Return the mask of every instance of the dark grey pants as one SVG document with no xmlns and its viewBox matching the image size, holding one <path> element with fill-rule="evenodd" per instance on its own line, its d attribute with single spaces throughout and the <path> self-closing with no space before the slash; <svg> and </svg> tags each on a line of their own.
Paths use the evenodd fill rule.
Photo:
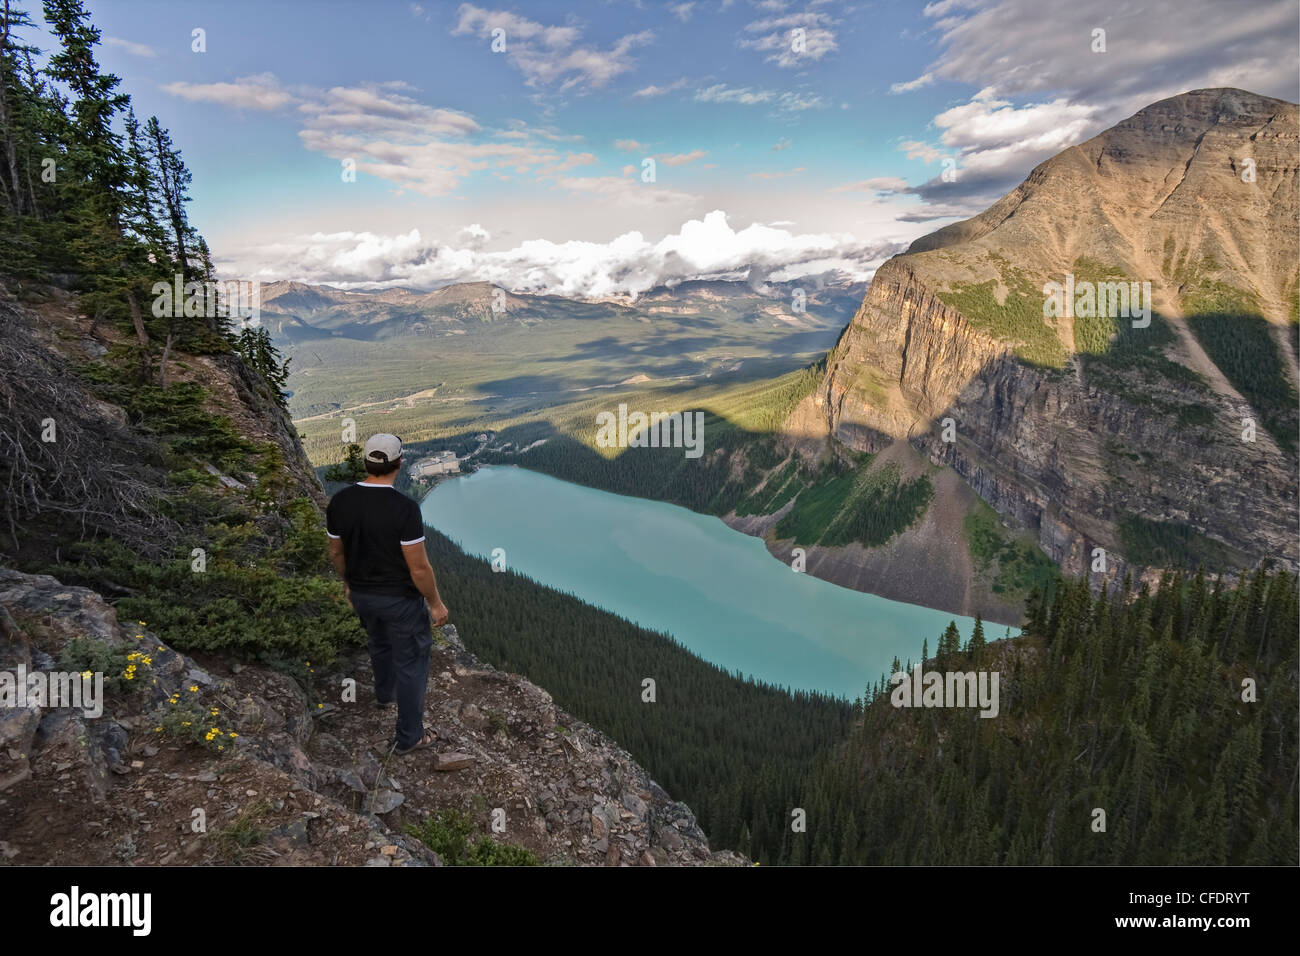
<svg viewBox="0 0 1300 956">
<path fill-rule="evenodd" d="M 396 743 L 397 749 L 406 749 L 418 743 L 424 732 L 422 719 L 432 645 L 432 626 L 427 603 L 423 597 L 404 597 L 351 591 L 351 601 L 368 636 L 368 647 L 374 673 L 375 699 L 381 702 L 397 701 Z"/>
</svg>

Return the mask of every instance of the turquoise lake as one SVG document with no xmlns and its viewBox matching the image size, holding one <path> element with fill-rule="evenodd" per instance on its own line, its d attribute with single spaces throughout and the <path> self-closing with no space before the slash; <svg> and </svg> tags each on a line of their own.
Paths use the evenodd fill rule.
<svg viewBox="0 0 1300 956">
<path fill-rule="evenodd" d="M 473 474 L 439 483 L 421 503 L 425 522 L 457 542 L 467 552 L 489 559 L 494 549 L 504 549 L 506 567 L 647 627 L 668 633 L 694 653 L 723 668 L 794 689 L 818 690 L 854 699 L 890 668 L 893 658 L 918 660 L 923 638 L 933 651 L 946 624 L 954 620 L 966 640 L 974 620 L 847 589 L 794 570 L 770 555 L 761 540 L 729 528 L 721 520 L 669 504 L 593 490 L 519 467 L 485 467 Z M 989 640 L 1003 635 L 996 625 L 987 628 Z M 446 594 L 444 598 L 455 616 L 455 594 Z"/>
</svg>

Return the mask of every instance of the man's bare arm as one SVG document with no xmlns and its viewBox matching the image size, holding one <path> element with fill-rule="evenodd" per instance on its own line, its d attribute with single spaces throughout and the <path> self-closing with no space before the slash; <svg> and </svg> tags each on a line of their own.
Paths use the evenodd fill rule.
<svg viewBox="0 0 1300 956">
<path fill-rule="evenodd" d="M 347 585 L 345 555 L 342 540 L 338 538 L 329 538 L 330 561 L 339 578 L 343 581 L 346 591 Z"/>
<path fill-rule="evenodd" d="M 439 626 L 447 621 L 449 614 L 440 596 L 434 571 L 429 561 L 424 542 L 401 546 L 414 585 L 425 598 L 429 605 L 431 617 L 434 625 Z"/>
</svg>

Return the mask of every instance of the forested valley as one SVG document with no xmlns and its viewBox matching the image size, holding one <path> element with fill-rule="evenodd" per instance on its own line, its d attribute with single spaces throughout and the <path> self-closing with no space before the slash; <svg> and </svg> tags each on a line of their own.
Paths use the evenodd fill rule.
<svg viewBox="0 0 1300 956">
<path fill-rule="evenodd" d="M 855 704 L 815 694 L 794 694 L 729 675 L 660 635 L 465 554 L 430 528 L 429 549 L 471 649 L 501 668 L 520 671 L 550 690 L 559 705 L 612 735 L 668 789 L 694 808 L 713 845 L 738 849 L 767 864 L 955 864 L 1286 863 L 1296 842 L 1297 690 L 1295 634 L 1300 626 L 1296 581 L 1290 574 L 1259 571 L 1234 588 L 1196 576 L 1170 575 L 1156 588 L 1093 596 L 1086 581 L 1053 583 L 1033 594 L 1024 637 L 986 643 L 980 627 L 963 648 L 953 627 L 946 634 L 918 635 L 918 655 L 927 670 L 1000 672 L 1000 713 L 990 720 L 963 708 L 895 708 L 887 674 Z M 643 701 L 643 679 L 655 680 L 656 702 Z M 805 813 L 806 833 L 791 827 L 798 810 Z M 1202 826 L 1203 807 L 1223 826 Z"/>
</svg>

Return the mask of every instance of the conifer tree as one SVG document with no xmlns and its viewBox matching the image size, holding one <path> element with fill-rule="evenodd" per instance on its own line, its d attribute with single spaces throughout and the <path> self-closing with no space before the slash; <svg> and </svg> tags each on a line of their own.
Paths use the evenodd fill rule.
<svg viewBox="0 0 1300 956">
<path fill-rule="evenodd" d="M 175 147 L 168 131 L 162 128 L 156 116 L 151 116 L 145 125 L 144 136 L 154 178 L 158 186 L 161 212 L 171 229 L 171 257 L 172 263 L 184 282 L 189 281 L 191 266 L 190 258 L 196 241 L 185 207 L 190 201 L 189 191 L 192 175 L 183 162 L 180 151 Z"/>
<path fill-rule="evenodd" d="M 345 460 L 341 463 L 329 466 L 325 472 L 325 478 L 330 481 L 351 483 L 363 480 L 367 473 L 365 469 L 362 454 L 363 448 L 358 444 L 352 443 L 347 446 Z"/>
<path fill-rule="evenodd" d="M 974 623 L 971 637 L 968 644 L 968 651 L 974 660 L 978 661 L 986 644 L 983 624 L 981 616 L 977 614 Z"/>
<path fill-rule="evenodd" d="M 106 216 L 105 226 L 112 231 L 118 227 L 121 210 L 120 191 L 127 179 L 120 140 L 112 124 L 117 113 L 126 107 L 129 97 L 117 91 L 121 81 L 118 76 L 101 72 L 95 57 L 95 48 L 99 43 L 102 32 L 92 24 L 80 0 L 44 0 L 44 14 L 51 31 L 59 41 L 60 49 L 50 57 L 48 71 L 51 78 L 66 85 L 74 95 L 69 104 L 71 112 L 71 138 L 67 158 L 70 169 L 69 186 L 85 189 L 84 218 L 88 220 L 95 215 Z"/>
<path fill-rule="evenodd" d="M 33 49 L 18 40 L 17 31 L 32 25 L 29 15 L 6 2 L 0 10 L 0 136 L 3 158 L 0 162 L 0 196 L 7 212 L 15 216 L 32 215 L 36 213 L 36 198 L 29 177 L 24 175 L 23 162 L 34 143 L 36 132 L 31 126 L 31 102 L 34 91 L 24 86 L 21 79 L 22 59 Z"/>
</svg>

